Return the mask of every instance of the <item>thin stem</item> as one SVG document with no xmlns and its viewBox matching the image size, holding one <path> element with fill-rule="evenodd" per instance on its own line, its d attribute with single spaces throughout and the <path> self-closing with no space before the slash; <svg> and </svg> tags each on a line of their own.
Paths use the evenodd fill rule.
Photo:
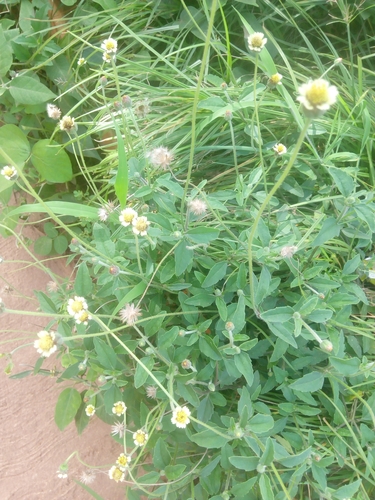
<svg viewBox="0 0 375 500">
<path fill-rule="evenodd" d="M 273 196 L 280 187 L 290 172 L 293 166 L 303 142 L 306 133 L 311 122 L 311 118 L 308 118 L 300 134 L 295 147 L 287 165 L 283 173 L 270 191 L 261 205 L 255 218 L 248 239 L 248 250 L 249 272 L 250 294 L 251 303 L 254 310 L 256 306 L 255 301 L 253 271 L 253 255 L 252 246 L 255 234 L 258 224 L 265 209 L 267 207 Z"/>
</svg>

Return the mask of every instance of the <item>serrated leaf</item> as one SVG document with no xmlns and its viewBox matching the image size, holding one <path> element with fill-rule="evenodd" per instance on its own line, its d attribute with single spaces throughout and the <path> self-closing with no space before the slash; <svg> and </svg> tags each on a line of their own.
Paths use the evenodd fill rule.
<svg viewBox="0 0 375 500">
<path fill-rule="evenodd" d="M 186 465 L 180 464 L 176 464 L 178 465 L 167 465 L 164 470 L 165 470 L 165 474 L 168 480 L 171 481 L 178 479 L 183 473 L 186 469 Z"/>
<path fill-rule="evenodd" d="M 348 376 L 352 375 L 358 372 L 360 364 L 360 360 L 355 357 L 346 359 L 342 359 L 335 357 L 330 357 L 330 362 L 332 365 L 341 375 Z"/>
<path fill-rule="evenodd" d="M 39 141 L 33 146 L 31 154 L 31 160 L 34 166 L 41 176 L 43 180 L 54 183 L 64 183 L 69 181 L 73 178 L 73 173 L 70 159 L 68 155 L 57 142 L 44 139 Z"/>
<path fill-rule="evenodd" d="M 202 353 L 204 354 L 211 359 L 218 361 L 222 359 L 221 353 L 220 352 L 214 343 L 212 339 L 206 336 L 201 336 L 199 339 L 199 347 Z"/>
<path fill-rule="evenodd" d="M 312 372 L 305 375 L 301 378 L 295 381 L 291 384 L 289 386 L 290 389 L 295 390 L 302 392 L 307 392 L 311 393 L 321 389 L 323 385 L 324 381 L 324 377 L 323 373 L 319 372 Z"/>
<path fill-rule="evenodd" d="M 60 430 L 64 430 L 74 419 L 76 414 L 80 407 L 81 403 L 81 398 L 80 394 L 76 389 L 72 388 L 67 388 L 62 391 L 59 396 L 55 410 L 55 421 Z"/>
</svg>

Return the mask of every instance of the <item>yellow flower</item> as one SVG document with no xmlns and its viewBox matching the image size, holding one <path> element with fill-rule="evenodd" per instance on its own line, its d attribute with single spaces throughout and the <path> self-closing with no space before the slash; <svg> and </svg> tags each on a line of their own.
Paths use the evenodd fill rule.
<svg viewBox="0 0 375 500">
<path fill-rule="evenodd" d="M 18 175 L 16 168 L 13 166 L 6 165 L 8 166 L 3 167 L 1 171 L 1 173 L 5 178 L 6 179 L 10 181 L 13 181 L 17 179 Z"/>
<path fill-rule="evenodd" d="M 273 148 L 273 150 L 276 154 L 276 155 L 280 156 L 286 153 L 287 152 L 287 148 L 281 143 L 277 143 Z"/>
<path fill-rule="evenodd" d="M 130 456 L 128 456 L 123 453 L 121 453 L 116 461 L 117 466 L 122 470 L 123 470 L 128 467 L 131 460 Z"/>
<path fill-rule="evenodd" d="M 123 482 L 125 478 L 125 474 L 124 473 L 119 467 L 115 466 L 112 466 L 108 473 L 110 478 L 117 482 Z"/>
<path fill-rule="evenodd" d="M 138 214 L 137 213 L 134 209 L 130 208 L 126 208 L 120 212 L 119 219 L 121 225 L 125 226 L 125 227 L 129 225 L 133 222 L 134 218 L 137 218 Z"/>
<path fill-rule="evenodd" d="M 120 416 L 124 414 L 127 408 L 124 402 L 123 401 L 119 401 L 115 403 L 112 408 L 112 413 L 113 413 L 118 416 Z"/>
<path fill-rule="evenodd" d="M 76 318 L 77 316 L 88 309 L 88 306 L 86 301 L 83 297 L 75 296 L 74 299 L 69 299 L 68 301 L 67 310 L 70 315 Z"/>
<path fill-rule="evenodd" d="M 190 422 L 190 421 L 189 417 L 191 413 L 189 409 L 185 406 L 182 407 L 178 406 L 173 410 L 173 414 L 171 420 L 171 422 L 177 426 L 179 428 L 186 428 L 186 427 Z"/>
<path fill-rule="evenodd" d="M 148 438 L 148 434 L 142 430 L 137 430 L 133 435 L 133 440 L 135 445 L 138 446 L 142 446 L 147 442 Z"/>
<path fill-rule="evenodd" d="M 274 88 L 278 85 L 281 85 L 282 83 L 281 81 L 283 77 L 281 74 L 277 73 L 270 77 L 268 81 L 268 85 L 270 88 Z"/>
<path fill-rule="evenodd" d="M 147 234 L 147 230 L 150 223 L 145 216 L 141 216 L 141 217 L 134 218 L 132 222 L 133 228 L 132 228 L 134 234 L 143 236 Z"/>
<path fill-rule="evenodd" d="M 34 341 L 34 346 L 40 354 L 44 357 L 48 357 L 58 349 L 55 343 L 55 332 L 41 331 L 36 335 L 40 338 Z"/>
<path fill-rule="evenodd" d="M 117 51 L 117 41 L 112 38 L 108 38 L 102 42 L 101 47 L 106 53 L 116 53 Z"/>
<path fill-rule="evenodd" d="M 259 32 L 254 32 L 254 33 L 248 36 L 248 46 L 251 51 L 260 52 L 264 47 L 267 42 L 267 38 L 265 38 L 263 33 Z"/>
<path fill-rule="evenodd" d="M 90 404 L 86 406 L 85 411 L 86 415 L 90 417 L 92 417 L 95 413 L 96 410 L 94 406 Z"/>
<path fill-rule="evenodd" d="M 318 79 L 309 82 L 299 87 L 299 95 L 296 99 L 302 104 L 305 115 L 311 118 L 315 118 L 321 116 L 326 111 L 337 101 L 338 91 L 335 86 L 331 86 L 328 81 L 322 79 Z"/>
</svg>

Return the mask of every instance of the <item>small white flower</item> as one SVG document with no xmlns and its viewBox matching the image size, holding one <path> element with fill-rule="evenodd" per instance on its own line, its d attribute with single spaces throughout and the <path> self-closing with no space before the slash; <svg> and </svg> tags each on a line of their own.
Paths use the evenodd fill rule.
<svg viewBox="0 0 375 500">
<path fill-rule="evenodd" d="M 61 111 L 56 105 L 48 103 L 47 106 L 47 111 L 48 117 L 53 119 L 56 120 L 60 119 L 61 113 Z"/>
<path fill-rule="evenodd" d="M 66 115 L 60 120 L 59 125 L 59 126 L 62 131 L 71 132 L 76 130 L 77 128 L 74 118 Z"/>
<path fill-rule="evenodd" d="M 273 147 L 273 151 L 277 154 L 276 155 L 280 156 L 286 153 L 287 152 L 287 148 L 282 143 L 278 143 Z"/>
<path fill-rule="evenodd" d="M 134 209 L 130 208 L 126 208 L 120 212 L 119 219 L 120 222 L 124 227 L 129 226 L 138 215 L 138 214 Z"/>
<path fill-rule="evenodd" d="M 121 453 L 116 461 L 116 463 L 120 470 L 124 471 L 129 465 L 131 461 L 131 457 L 126 455 L 123 453 Z"/>
<path fill-rule="evenodd" d="M 189 415 L 190 417 L 191 413 L 189 409 L 185 406 L 182 407 L 178 406 L 173 410 L 173 414 L 171 420 L 172 423 L 174 424 L 179 428 L 186 428 L 186 427 L 190 422 Z"/>
<path fill-rule="evenodd" d="M 135 445 L 138 446 L 142 446 L 147 442 L 148 438 L 148 434 L 142 430 L 137 430 L 133 435 L 133 440 Z"/>
<path fill-rule="evenodd" d="M 132 229 L 134 234 L 144 236 L 147 234 L 147 230 L 150 223 L 145 216 L 140 216 L 142 217 L 137 217 L 133 219 L 132 223 L 133 227 Z"/>
<path fill-rule="evenodd" d="M 113 60 L 111 59 L 115 60 L 115 55 L 111 56 L 111 54 L 107 52 L 104 52 L 102 58 L 104 62 L 109 63 Z"/>
<path fill-rule="evenodd" d="M 147 386 L 146 389 L 146 396 L 151 399 L 156 399 L 157 389 L 157 387 L 153 386 Z"/>
<path fill-rule="evenodd" d="M 66 479 L 68 476 L 68 468 L 67 464 L 62 464 L 56 472 L 58 476 L 58 478 L 62 479 Z"/>
<path fill-rule="evenodd" d="M 86 406 L 85 411 L 85 412 L 88 417 L 92 417 L 95 413 L 96 410 L 94 405 L 90 404 Z"/>
<path fill-rule="evenodd" d="M 82 57 L 78 59 L 77 64 L 78 66 L 82 66 L 83 65 L 87 63 L 85 62 L 87 62 L 85 58 Z"/>
<path fill-rule="evenodd" d="M 191 200 L 188 204 L 189 210 L 195 215 L 202 215 L 206 213 L 207 209 L 207 205 L 204 201 L 197 198 L 198 199 Z"/>
<path fill-rule="evenodd" d="M 123 401 L 119 401 L 115 403 L 112 408 L 112 413 L 113 413 L 118 416 L 119 416 L 123 415 L 126 411 L 127 408 L 124 402 Z"/>
<path fill-rule="evenodd" d="M 84 297 L 75 296 L 74 299 L 70 299 L 68 300 L 67 311 L 71 316 L 75 317 L 81 313 L 82 312 L 88 309 L 88 306 L 86 301 Z"/>
<path fill-rule="evenodd" d="M 117 41 L 112 38 L 108 38 L 102 42 L 101 47 L 106 53 L 116 53 L 117 51 Z"/>
<path fill-rule="evenodd" d="M 120 310 L 119 315 L 120 318 L 123 323 L 125 323 L 130 326 L 134 325 L 138 319 L 142 314 L 140 308 L 136 307 L 133 303 L 131 304 L 127 303 L 124 308 Z"/>
<path fill-rule="evenodd" d="M 57 346 L 55 342 L 55 332 L 41 331 L 36 335 L 40 338 L 34 341 L 34 348 L 36 348 L 38 353 L 40 353 L 44 357 L 48 357 L 57 350 Z"/>
<path fill-rule="evenodd" d="M 87 310 L 83 310 L 75 315 L 75 320 L 77 324 L 81 324 L 88 325 L 88 321 L 92 319 L 92 317 Z"/>
<path fill-rule="evenodd" d="M 299 95 L 297 99 L 303 106 L 304 113 L 308 116 L 313 118 L 321 116 L 326 111 L 337 101 L 338 91 L 336 87 L 329 84 L 329 82 L 323 79 L 317 79 L 309 82 L 299 87 Z"/>
<path fill-rule="evenodd" d="M 18 175 L 16 168 L 13 166 L 7 166 L 9 165 L 5 166 L 1 169 L 1 173 L 5 178 L 6 179 L 10 181 L 13 181 L 17 179 Z"/>
<path fill-rule="evenodd" d="M 57 292 L 59 288 L 59 286 L 56 282 L 51 280 L 51 281 L 48 282 L 46 286 L 48 292 L 53 293 L 53 292 Z"/>
<path fill-rule="evenodd" d="M 296 246 L 284 246 L 280 251 L 280 256 L 284 258 L 290 258 L 298 251 L 298 247 Z"/>
<path fill-rule="evenodd" d="M 112 479 L 117 482 L 123 482 L 125 479 L 125 475 L 123 471 L 119 467 L 115 465 L 116 466 L 112 466 L 108 473 L 109 474 L 109 478 Z"/>
<path fill-rule="evenodd" d="M 122 438 L 124 434 L 124 423 L 122 422 L 115 422 L 115 424 L 111 426 L 111 434 L 114 435 L 119 435 L 120 438 Z"/>
<path fill-rule="evenodd" d="M 79 479 L 82 483 L 87 485 L 90 484 L 94 482 L 96 478 L 96 472 L 93 470 L 88 469 L 90 470 L 84 471 L 82 472 L 80 477 Z"/>
<path fill-rule="evenodd" d="M 156 167 L 161 168 L 165 170 L 169 167 L 172 162 L 174 158 L 172 153 L 165 147 L 157 147 L 150 152 L 146 155 L 149 159 L 152 166 Z"/>
<path fill-rule="evenodd" d="M 281 74 L 277 73 L 273 75 L 272 74 L 268 81 L 268 85 L 270 88 L 274 88 L 278 85 L 282 85 L 282 83 L 281 81 L 283 77 Z"/>
<path fill-rule="evenodd" d="M 260 52 L 264 47 L 267 42 L 267 38 L 265 38 L 263 33 L 259 32 L 254 32 L 253 34 L 249 35 L 247 40 L 249 49 L 252 51 Z"/>
</svg>

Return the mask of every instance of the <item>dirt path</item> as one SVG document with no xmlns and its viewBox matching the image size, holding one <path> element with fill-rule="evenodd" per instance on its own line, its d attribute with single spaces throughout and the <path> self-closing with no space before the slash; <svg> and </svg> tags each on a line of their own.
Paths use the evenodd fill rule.
<svg viewBox="0 0 375 500">
<path fill-rule="evenodd" d="M 93 497 L 74 482 L 73 478 L 79 479 L 82 472 L 88 470 L 74 458 L 70 463 L 68 479 L 59 479 L 56 471 L 70 454 L 78 450 L 83 461 L 96 466 L 105 465 L 101 472 L 97 473 L 95 480 L 90 486 L 106 500 L 124 500 L 123 487 L 108 478 L 107 471 L 122 451 L 117 443 L 109 437 L 110 427 L 94 417 L 82 435 L 78 436 L 73 423 L 61 433 L 54 422 L 54 408 L 58 395 L 62 388 L 53 376 L 31 376 L 18 380 L 10 379 L 4 372 L 8 360 L 3 357 L 0 361 L 0 416 L 1 420 L 0 435 L 0 500 L 91 500 Z M 17 248 L 15 238 L 3 239 L 0 235 L 0 255 L 5 261 L 0 264 L 0 296 L 8 308 L 35 311 L 38 303 L 33 298 L 33 290 L 45 290 L 50 277 L 34 266 L 29 265 L 32 259 L 23 248 Z M 36 337 L 36 333 L 46 326 L 46 319 L 35 316 L 26 316 L 3 314 L 0 318 L 0 352 L 10 352 L 14 347 L 29 343 L 13 355 L 14 366 L 12 374 L 21 372 L 33 367 L 38 356 L 32 344 Z M 48 262 L 48 266 L 56 275 L 69 276 L 72 270 L 66 267 L 64 258 Z M 36 229 L 28 228 L 27 237 L 34 238 L 38 235 Z M 57 359 L 48 359 L 48 366 L 52 368 Z M 4 279 L 8 281 L 13 290 L 9 290 Z"/>
</svg>

